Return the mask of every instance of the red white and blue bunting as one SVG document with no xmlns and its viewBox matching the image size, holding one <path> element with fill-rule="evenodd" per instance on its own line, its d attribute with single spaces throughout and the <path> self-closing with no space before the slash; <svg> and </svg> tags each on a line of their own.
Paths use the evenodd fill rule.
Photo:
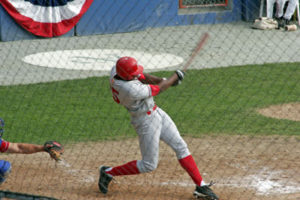
<svg viewBox="0 0 300 200">
<path fill-rule="evenodd" d="M 1 4 L 13 19 L 25 29 L 35 35 L 45 37 L 51 37 L 63 35 L 72 29 L 92 4 L 93 0 L 1 0 Z"/>
</svg>

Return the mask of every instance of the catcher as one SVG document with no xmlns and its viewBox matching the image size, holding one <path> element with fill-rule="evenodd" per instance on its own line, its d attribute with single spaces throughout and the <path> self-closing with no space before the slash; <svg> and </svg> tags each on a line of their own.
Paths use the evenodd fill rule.
<svg viewBox="0 0 300 200">
<path fill-rule="evenodd" d="M 53 141 L 48 141 L 43 145 L 32 144 L 24 143 L 14 143 L 3 140 L 2 138 L 4 131 L 4 120 L 0 118 L 0 152 L 3 153 L 5 152 L 8 153 L 31 154 L 41 152 L 45 152 L 49 153 L 50 157 L 56 161 L 62 160 L 61 159 L 61 155 L 63 154 L 64 150 L 63 146 L 57 142 Z M 8 161 L 4 160 L 0 160 L 0 185 L 4 182 L 11 171 L 11 163 Z"/>
</svg>

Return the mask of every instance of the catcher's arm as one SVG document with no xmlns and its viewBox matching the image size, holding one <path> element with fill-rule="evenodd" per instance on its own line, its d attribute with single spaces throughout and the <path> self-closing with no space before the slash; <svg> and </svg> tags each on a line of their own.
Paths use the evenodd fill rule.
<svg viewBox="0 0 300 200">
<path fill-rule="evenodd" d="M 31 144 L 25 143 L 9 143 L 9 144 L 8 148 L 6 152 L 9 153 L 15 153 L 26 154 L 30 154 L 44 151 L 44 146 L 42 145 Z"/>
<path fill-rule="evenodd" d="M 44 144 L 45 145 L 40 145 L 25 143 L 10 143 L 6 152 L 9 153 L 27 154 L 31 154 L 41 152 L 45 152 L 49 153 L 50 157 L 57 161 L 61 160 L 61 155 L 63 154 L 64 150 L 64 149 L 60 143 L 53 141 L 49 141 Z"/>
</svg>

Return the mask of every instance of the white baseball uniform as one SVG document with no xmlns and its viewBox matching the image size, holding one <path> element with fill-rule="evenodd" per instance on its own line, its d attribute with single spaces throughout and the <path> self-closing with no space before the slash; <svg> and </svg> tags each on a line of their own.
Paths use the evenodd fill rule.
<svg viewBox="0 0 300 200">
<path fill-rule="evenodd" d="M 284 19 L 286 19 L 290 20 L 295 11 L 297 5 L 296 1 L 299 1 L 297 0 L 268 0 L 267 3 L 267 17 L 269 18 L 273 18 L 273 13 L 274 3 L 276 3 L 276 12 L 275 16 L 278 18 L 284 17 Z M 284 14 L 284 7 L 287 1 L 289 2 L 288 5 L 287 9 L 286 7 L 286 11 Z"/>
<path fill-rule="evenodd" d="M 298 0 L 277 0 L 278 5 L 277 9 L 276 16 L 277 17 L 279 18 L 283 16 L 284 19 L 290 20 L 296 9 L 297 3 Z M 288 1 L 289 2 L 285 12 L 284 14 L 284 9 L 285 3 Z"/>
<path fill-rule="evenodd" d="M 278 0 L 267 0 L 267 17 L 269 18 L 273 18 L 273 15 L 274 3 L 278 4 Z M 278 9 L 278 6 L 277 7 Z"/>
<path fill-rule="evenodd" d="M 131 116 L 131 122 L 135 129 L 139 137 L 139 141 L 142 159 L 137 161 L 137 167 L 140 173 L 149 172 L 157 168 L 159 156 L 159 141 L 162 140 L 174 150 L 179 160 L 190 155 L 187 145 L 180 135 L 180 134 L 173 120 L 163 110 L 156 106 L 156 105 L 152 97 L 158 94 L 159 90 L 158 86 L 143 83 L 137 79 L 126 81 L 115 78 L 116 73 L 116 69 L 114 66 L 111 71 L 110 79 L 110 83 L 113 95 L 113 99 L 118 103 L 124 106 L 129 112 Z"/>
<path fill-rule="evenodd" d="M 194 193 L 194 196 L 198 197 L 203 196 L 218 199 L 218 198 L 206 184 L 203 180 L 196 163 L 189 151 L 185 142 L 180 135 L 178 130 L 175 124 L 169 116 L 161 109 L 157 107 L 153 99 L 160 91 L 159 85 L 145 84 L 145 82 L 150 82 L 152 78 L 158 80 L 156 77 L 142 74 L 142 67 L 136 68 L 137 63 L 134 58 L 124 57 L 117 60 L 118 70 L 118 77 L 116 71 L 116 67 L 112 68 L 110 76 L 110 82 L 113 98 L 117 103 L 123 105 L 129 112 L 131 116 L 131 122 L 135 129 L 139 137 L 139 141 L 142 158 L 141 160 L 134 160 L 115 167 L 103 166 L 100 169 L 100 176 L 98 184 L 99 188 L 102 193 L 106 194 L 108 190 L 108 185 L 114 176 L 136 175 L 137 174 L 149 172 L 154 170 L 157 168 L 159 156 L 159 141 L 162 140 L 172 148 L 175 152 L 179 162 L 183 169 L 189 174 L 196 186 Z M 178 74 L 177 75 L 177 79 L 175 79 L 175 74 L 165 82 L 158 83 L 163 87 L 167 85 L 167 88 L 177 80 L 178 81 Z M 134 78 L 139 75 L 139 79 Z"/>
</svg>

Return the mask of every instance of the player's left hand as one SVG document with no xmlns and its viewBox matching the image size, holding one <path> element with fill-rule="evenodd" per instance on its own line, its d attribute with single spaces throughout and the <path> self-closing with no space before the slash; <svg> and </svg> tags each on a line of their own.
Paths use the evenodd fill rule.
<svg viewBox="0 0 300 200">
<path fill-rule="evenodd" d="M 180 70 L 176 70 L 175 73 L 177 74 L 178 78 L 178 80 L 173 83 L 172 86 L 176 86 L 180 84 L 181 84 L 182 80 L 184 79 L 185 73 L 184 72 Z"/>
<path fill-rule="evenodd" d="M 59 143 L 55 141 L 47 141 L 47 143 L 46 141 L 44 145 L 44 149 L 48 154 L 49 152 L 50 157 L 56 161 L 60 161 L 61 159 L 61 155 L 63 154 L 64 150 L 63 146 Z"/>
<path fill-rule="evenodd" d="M 179 80 L 182 81 L 184 78 L 185 74 L 186 73 L 180 70 L 176 70 L 175 72 L 177 75 Z"/>
</svg>

